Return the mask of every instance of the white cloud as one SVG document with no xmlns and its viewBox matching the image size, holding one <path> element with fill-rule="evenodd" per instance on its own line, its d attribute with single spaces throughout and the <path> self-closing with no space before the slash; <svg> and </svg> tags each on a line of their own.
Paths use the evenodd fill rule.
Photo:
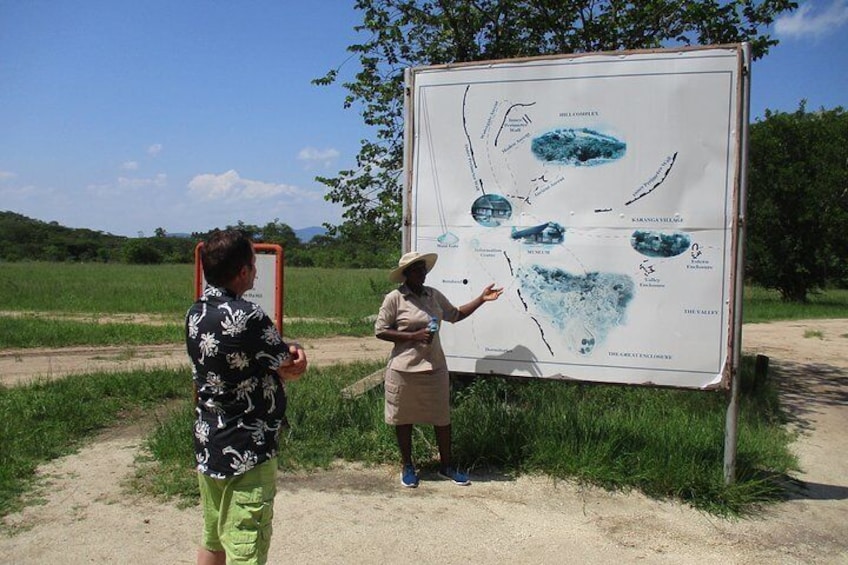
<svg viewBox="0 0 848 565">
<path fill-rule="evenodd" d="M 124 199 L 128 197 L 131 192 L 147 188 L 159 188 L 166 187 L 168 178 L 166 173 L 160 173 L 151 178 L 119 176 L 115 182 L 99 183 L 93 183 L 86 186 L 86 191 L 92 196 L 100 198 L 115 198 Z M 149 192 L 142 192 L 145 198 L 149 198 Z"/>
<path fill-rule="evenodd" d="M 154 178 L 138 178 L 118 177 L 118 187 L 122 189 L 134 189 L 148 187 L 164 187 L 167 183 L 167 175 L 163 173 L 159 173 Z"/>
<path fill-rule="evenodd" d="M 317 197 L 295 186 L 277 183 L 271 183 L 241 178 L 236 170 L 230 170 L 219 175 L 213 174 L 201 174 L 194 177 L 188 184 L 189 193 L 203 200 L 226 200 L 249 199 L 253 200 L 266 199 L 279 195 L 296 196 L 313 199 Z"/>
<path fill-rule="evenodd" d="M 306 147 L 298 153 L 297 159 L 306 162 L 308 166 L 316 164 L 325 166 L 326 167 L 331 165 L 340 155 L 339 151 L 333 148 L 321 150 L 311 147 Z"/>
<path fill-rule="evenodd" d="M 806 36 L 822 36 L 834 31 L 848 23 L 848 0 L 834 0 L 823 9 L 813 11 L 813 2 L 808 2 L 802 5 L 793 13 L 778 18 L 775 23 L 775 30 L 778 36 L 782 36 L 799 38 Z"/>
<path fill-rule="evenodd" d="M 0 182 L 12 179 L 16 177 L 17 176 L 14 172 L 4 171 L 0 170 Z"/>
<path fill-rule="evenodd" d="M 126 161 L 121 165 L 121 169 L 131 171 L 138 170 L 139 166 L 139 165 L 137 161 Z"/>
<path fill-rule="evenodd" d="M 162 150 L 163 148 L 162 144 L 157 143 L 149 146 L 147 150 L 148 155 L 152 156 L 153 157 L 157 156 Z"/>
</svg>

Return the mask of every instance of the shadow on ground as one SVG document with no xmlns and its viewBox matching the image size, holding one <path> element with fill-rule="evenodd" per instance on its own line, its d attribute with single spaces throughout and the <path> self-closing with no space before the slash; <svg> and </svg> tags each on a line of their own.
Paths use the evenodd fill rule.
<svg viewBox="0 0 848 565">
<path fill-rule="evenodd" d="M 780 392 L 781 406 L 788 419 L 788 424 L 802 434 L 810 433 L 814 427 L 816 414 L 831 408 L 848 406 L 848 371 L 831 365 L 815 363 L 802 363 L 779 361 L 770 370 L 769 378 L 774 379 Z M 791 479 L 786 493 L 789 500 L 848 500 L 848 485 L 827 484 Z"/>
</svg>

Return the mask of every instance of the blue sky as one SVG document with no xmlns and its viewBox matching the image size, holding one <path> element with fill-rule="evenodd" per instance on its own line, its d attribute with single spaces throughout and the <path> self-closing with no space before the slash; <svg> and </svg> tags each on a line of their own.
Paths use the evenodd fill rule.
<svg viewBox="0 0 848 565">
<path fill-rule="evenodd" d="M 341 207 L 324 201 L 325 187 L 313 179 L 317 175 L 333 176 L 339 169 L 354 166 L 360 139 L 369 135 L 355 109 L 343 109 L 344 90 L 340 86 L 318 87 L 309 82 L 349 59 L 345 47 L 359 40 L 353 28 L 360 20 L 351 0 L 274 1 L 124 0 L 0 0 L 0 211 L 8 210 L 44 221 L 130 236 L 151 235 L 158 226 L 170 232 L 202 231 L 242 221 L 262 225 L 276 219 L 296 229 L 341 221 Z M 765 109 L 793 111 L 804 97 L 810 109 L 848 107 L 848 0 L 803 1 L 797 11 L 777 21 L 772 31 L 782 42 L 753 66 L 751 116 L 760 117 Z M 356 72 L 355 59 L 342 66 L 343 76 Z"/>
</svg>

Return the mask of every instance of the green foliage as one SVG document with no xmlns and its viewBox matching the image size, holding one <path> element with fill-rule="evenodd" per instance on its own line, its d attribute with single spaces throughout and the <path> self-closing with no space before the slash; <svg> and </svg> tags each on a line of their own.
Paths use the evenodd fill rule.
<svg viewBox="0 0 848 565">
<path fill-rule="evenodd" d="M 125 238 L 86 229 L 74 229 L 61 226 L 55 222 L 48 223 L 31 219 L 17 213 L 4 211 L 0 213 L 0 261 L 14 261 L 40 259 L 54 261 L 112 261 L 119 260 L 121 243 Z"/>
<path fill-rule="evenodd" d="M 391 237 L 384 237 L 374 225 L 351 228 L 349 224 L 334 227 L 328 225 L 330 234 L 315 237 L 303 247 L 290 262 L 291 255 L 287 255 L 287 263 L 295 266 L 350 269 L 371 268 L 387 268 L 396 264 L 401 246 L 399 232 Z"/>
<path fill-rule="evenodd" d="M 294 231 L 289 225 L 280 222 L 276 217 L 273 222 L 269 222 L 260 232 L 258 236 L 258 240 L 267 243 L 272 243 L 277 244 L 287 250 L 291 250 L 300 247 L 301 243 Z"/>
<path fill-rule="evenodd" d="M 356 168 L 340 171 L 337 176 L 316 179 L 330 187 L 326 198 L 344 206 L 344 224 L 334 232 L 348 237 L 359 234 L 355 241 L 384 241 L 399 242 L 403 161 L 403 69 L 410 67 L 544 55 L 665 47 L 670 45 L 711 44 L 750 42 L 755 59 L 764 55 L 778 42 L 764 32 L 780 13 L 798 6 L 791 0 L 744 0 L 679 2 L 672 0 L 627 3 L 584 0 L 573 2 L 542 0 L 440 0 L 357 0 L 355 7 L 362 12 L 362 24 L 355 28 L 369 39 L 346 49 L 359 59 L 360 68 L 354 79 L 343 84 L 348 91 L 344 107 L 359 106 L 364 123 L 374 128 L 374 139 L 362 139 Z M 313 82 L 322 86 L 338 81 L 338 68 Z"/>
<path fill-rule="evenodd" d="M 129 238 L 85 229 L 73 229 L 61 226 L 54 222 L 46 223 L 11 212 L 0 212 L 0 261 L 14 262 L 25 261 L 127 263 L 137 265 L 153 265 L 163 263 L 194 263 L 196 245 L 213 231 L 193 233 L 190 237 L 170 237 L 163 228 L 156 228 L 154 237 Z M 347 229 L 335 230 L 334 235 L 314 236 L 310 242 L 302 243 L 293 229 L 276 218 L 262 227 L 241 222 L 223 229 L 239 229 L 245 232 L 256 242 L 278 244 L 283 248 L 286 266 L 337 268 L 363 268 L 388 267 L 396 260 L 400 244 L 398 234 L 386 239 L 370 228 L 353 231 Z"/>
<path fill-rule="evenodd" d="M 231 230 L 238 230 L 243 232 L 254 241 L 260 243 L 276 244 L 281 246 L 285 251 L 287 255 L 290 250 L 298 249 L 301 245 L 299 238 L 291 227 L 275 218 L 274 220 L 261 227 L 257 225 L 247 224 L 243 221 L 239 221 L 234 225 L 228 225 L 222 229 Z M 205 239 L 214 231 L 219 228 L 215 228 L 207 232 L 192 234 L 200 240 Z"/>
<path fill-rule="evenodd" d="M 124 259 L 126 263 L 131 264 L 142 264 L 142 265 L 163 263 L 163 255 L 151 242 L 144 240 L 133 240 L 126 243 L 123 248 Z"/>
<path fill-rule="evenodd" d="M 257 242 L 278 244 L 283 248 L 286 266 L 294 267 L 346 268 L 350 269 L 386 267 L 396 260 L 400 244 L 398 237 L 383 238 L 366 225 L 353 231 L 327 226 L 328 234 L 315 236 L 309 242 L 301 243 L 292 228 L 276 219 L 262 227 L 245 223 L 240 221 L 235 225 L 226 227 L 226 229 L 237 229 L 246 233 Z M 193 234 L 202 240 L 211 232 L 204 234 Z"/>
<path fill-rule="evenodd" d="M 765 118 L 750 127 L 747 253 L 747 273 L 752 281 L 765 287 L 777 289 L 786 301 L 805 302 L 810 292 L 832 283 L 848 284 L 848 151 L 848 114 L 841 107 L 809 113 L 802 101 L 797 111 L 790 113 L 766 111 Z"/>
<path fill-rule="evenodd" d="M 161 228 L 157 229 L 157 238 L 129 238 L 87 229 L 77 229 L 61 226 L 56 222 L 47 223 L 11 212 L 0 212 L 0 261 L 107 262 L 125 262 L 133 264 L 186 263 L 193 261 L 196 240 L 184 238 L 167 237 Z"/>
<path fill-rule="evenodd" d="M 198 240 L 196 238 L 176 237 L 168 236 L 164 234 L 156 237 L 128 239 L 125 243 L 123 248 L 124 258 L 127 263 L 135 264 L 180 263 L 194 263 L 194 251 Z M 150 260 L 129 260 L 127 248 L 133 244 L 141 244 L 149 249 Z"/>
</svg>

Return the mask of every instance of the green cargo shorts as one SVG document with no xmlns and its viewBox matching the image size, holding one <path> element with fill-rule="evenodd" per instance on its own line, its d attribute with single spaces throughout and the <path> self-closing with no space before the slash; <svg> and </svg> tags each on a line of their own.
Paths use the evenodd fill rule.
<svg viewBox="0 0 848 565">
<path fill-rule="evenodd" d="M 224 479 L 217 479 L 198 473 L 204 521 L 202 547 L 210 551 L 225 551 L 228 564 L 239 564 L 262 565 L 266 563 L 272 534 L 273 509 L 276 490 L 277 461 L 272 458 L 244 474 Z"/>
</svg>

